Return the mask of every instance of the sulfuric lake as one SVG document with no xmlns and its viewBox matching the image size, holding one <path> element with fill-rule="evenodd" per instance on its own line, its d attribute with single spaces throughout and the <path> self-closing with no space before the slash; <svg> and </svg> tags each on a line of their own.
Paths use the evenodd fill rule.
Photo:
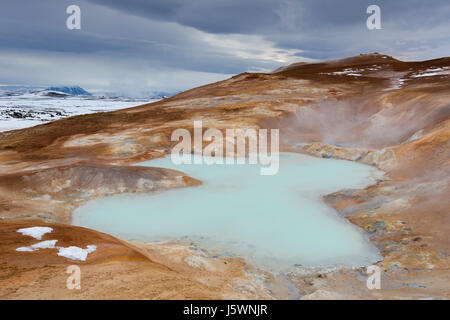
<svg viewBox="0 0 450 320">
<path fill-rule="evenodd" d="M 371 264 L 381 259 L 377 250 L 366 238 L 362 232 L 322 201 L 322 196 L 345 188 L 361 188 L 374 183 L 381 172 L 372 167 L 351 161 L 324 159 L 293 153 L 280 153 L 279 171 L 276 175 L 268 176 L 260 175 L 260 165 L 206 165 L 174 165 L 169 157 L 145 162 L 139 165 L 176 169 L 204 182 L 201 186 L 185 188 L 150 194 L 123 194 L 89 201 L 75 210 L 72 215 L 72 224 L 101 231 L 123 239 L 148 242 L 169 240 L 194 242 L 201 247 L 222 256 L 239 256 L 257 267 L 273 271 L 286 271 L 297 265 L 308 267 L 360 266 Z"/>
</svg>

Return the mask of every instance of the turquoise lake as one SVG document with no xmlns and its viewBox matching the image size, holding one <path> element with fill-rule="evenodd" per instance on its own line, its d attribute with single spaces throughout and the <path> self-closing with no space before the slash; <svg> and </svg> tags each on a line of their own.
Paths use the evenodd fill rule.
<svg viewBox="0 0 450 320">
<path fill-rule="evenodd" d="M 281 153 L 278 174 L 270 176 L 259 175 L 260 165 L 206 165 L 174 165 L 169 157 L 146 162 L 139 165 L 176 169 L 204 182 L 201 186 L 185 188 L 149 194 L 123 194 L 89 201 L 75 210 L 72 215 L 72 224 L 99 230 L 123 239 L 148 242 L 171 240 L 175 241 L 192 242 L 218 256 L 238 256 L 257 267 L 274 271 L 285 271 L 295 266 L 312 267 L 356 266 L 369 265 L 380 259 L 377 249 L 366 239 L 362 232 L 322 201 L 322 196 L 346 188 L 361 188 L 374 183 L 381 173 L 372 167 L 354 162 L 330 159 L 322 159 L 294 153 Z"/>
</svg>

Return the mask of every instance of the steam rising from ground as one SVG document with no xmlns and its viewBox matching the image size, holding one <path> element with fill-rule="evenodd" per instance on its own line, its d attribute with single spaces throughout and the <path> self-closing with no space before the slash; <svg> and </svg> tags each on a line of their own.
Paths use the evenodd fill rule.
<svg viewBox="0 0 450 320">
<path fill-rule="evenodd" d="M 380 101 L 372 100 L 370 95 L 365 99 L 357 99 L 342 101 L 325 101 L 304 107 L 283 119 L 280 123 L 270 125 L 274 127 L 279 125 L 282 142 L 291 145 L 318 142 L 348 147 L 379 148 L 404 142 L 416 134 L 422 133 L 421 129 L 425 128 L 439 118 L 450 116 L 450 105 L 444 108 L 434 108 L 435 103 L 431 98 L 421 97 L 420 101 L 415 100 L 411 101 L 407 99 L 394 104 L 384 99 Z"/>
</svg>

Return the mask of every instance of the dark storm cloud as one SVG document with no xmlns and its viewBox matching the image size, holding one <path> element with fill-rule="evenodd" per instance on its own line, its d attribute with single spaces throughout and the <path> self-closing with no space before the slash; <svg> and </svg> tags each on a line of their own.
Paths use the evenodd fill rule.
<svg viewBox="0 0 450 320">
<path fill-rule="evenodd" d="M 334 58 L 363 52 L 376 51 L 402 55 L 404 57 L 429 58 L 436 54 L 448 55 L 447 47 L 427 53 L 416 52 L 443 45 L 443 39 L 449 40 L 447 33 L 450 17 L 450 0 L 433 0 L 429 1 L 415 0 L 402 1 L 382 0 L 252 0 L 193 0 L 189 1 L 167 0 L 146 1 L 142 0 L 121 1 L 117 0 L 90 0 L 90 1 L 144 17 L 174 22 L 210 33 L 232 33 L 259 34 L 272 41 L 280 48 L 301 50 L 306 53 L 298 55 L 315 59 Z M 366 30 L 366 8 L 372 4 L 381 6 L 383 30 L 372 31 Z M 435 34 L 428 34 L 424 29 L 435 30 Z"/>
<path fill-rule="evenodd" d="M 87 0 L 91 2 L 115 8 L 125 12 L 152 19 L 175 22 L 207 32 L 214 33 L 259 33 L 271 30 L 275 32 L 281 31 L 286 24 L 293 22 L 293 27 L 299 27 L 296 31 L 321 29 L 329 26 L 340 27 L 356 24 L 364 26 L 367 17 L 365 13 L 367 7 L 372 4 L 377 4 L 382 8 L 383 16 L 390 20 L 398 20 L 399 25 L 409 26 L 423 24 L 435 24 L 449 20 L 448 12 L 449 0 L 399 0 L 395 1 L 389 0 L 150 0 Z"/>
<path fill-rule="evenodd" d="M 160 0 L 151 1 L 139 0 L 125 1 L 115 0 L 111 1 L 103 0 L 92 0 L 91 2 L 112 7 L 140 16 L 163 21 L 171 21 L 196 28 L 203 31 L 217 33 L 242 33 L 255 32 L 263 26 L 272 26 L 278 23 L 280 19 L 276 11 L 280 4 L 278 1 L 268 0 L 246 0 L 242 1 L 230 0 Z"/>
<path fill-rule="evenodd" d="M 83 85 L 112 89 L 127 86 L 131 88 L 154 86 L 184 89 L 190 86 L 227 77 L 227 75 L 252 70 L 270 70 L 288 63 L 310 59 L 328 59 L 376 51 L 390 54 L 403 59 L 425 59 L 449 55 L 450 47 L 450 0 L 419 1 L 365 0 L 122 0 L 78 0 L 4 1 L 0 5 L 0 83 L 37 81 L 62 83 L 69 78 Z M 81 30 L 67 30 L 66 25 L 66 7 L 72 4 L 80 5 L 82 14 Z M 382 30 L 368 30 L 365 25 L 367 17 L 366 9 L 371 3 L 381 6 Z"/>
</svg>

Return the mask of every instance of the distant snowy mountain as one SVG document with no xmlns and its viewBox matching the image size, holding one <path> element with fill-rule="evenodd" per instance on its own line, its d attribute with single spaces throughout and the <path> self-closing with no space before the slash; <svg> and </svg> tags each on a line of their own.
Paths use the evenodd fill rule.
<svg viewBox="0 0 450 320">
<path fill-rule="evenodd" d="M 175 95 L 176 94 L 181 92 L 182 91 L 173 92 L 157 91 L 153 91 L 148 94 L 149 97 L 160 99 L 164 99 Z"/>
<path fill-rule="evenodd" d="M 72 87 L 66 86 L 62 86 L 64 87 L 50 87 L 46 89 L 45 90 L 45 91 L 60 92 L 65 93 L 71 95 L 92 95 L 89 92 L 78 86 L 70 86 Z"/>
</svg>

